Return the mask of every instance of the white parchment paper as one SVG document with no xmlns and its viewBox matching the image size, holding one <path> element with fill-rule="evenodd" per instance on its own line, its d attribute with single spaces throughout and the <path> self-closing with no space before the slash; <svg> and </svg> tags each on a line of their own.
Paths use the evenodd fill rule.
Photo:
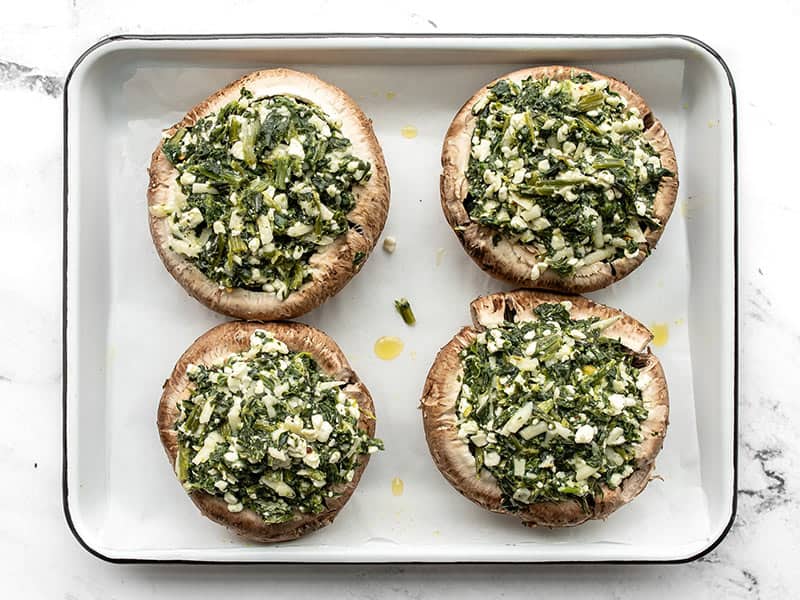
<svg viewBox="0 0 800 600">
<path fill-rule="evenodd" d="M 509 288 L 483 274 L 467 257 L 443 219 L 438 196 L 439 160 L 442 138 L 456 110 L 481 84 L 520 65 L 378 66 L 298 65 L 348 90 L 372 119 L 391 174 L 392 204 L 384 234 L 397 237 L 397 251 L 389 256 L 378 247 L 357 277 L 339 295 L 300 320 L 323 329 L 339 343 L 375 398 L 379 436 L 385 440 L 386 451 L 374 456 L 356 493 L 333 525 L 303 539 L 283 545 L 257 546 L 243 542 L 200 516 L 177 483 L 159 443 L 154 420 L 162 385 L 180 354 L 196 337 L 223 319 L 187 296 L 161 265 L 149 237 L 145 202 L 146 168 L 161 133 L 201 98 L 252 68 L 188 68 L 155 63 L 119 71 L 119 87 L 109 90 L 109 121 L 106 142 L 110 171 L 96 175 L 106 179 L 108 209 L 111 244 L 95 250 L 109 254 L 110 313 L 108 318 L 105 411 L 106 430 L 83 434 L 80 445 L 96 444 L 106 454 L 105 471 L 79 474 L 83 487 L 103 482 L 104 496 L 94 505 L 102 514 L 98 536 L 107 548 L 124 556 L 237 560 L 531 560 L 606 559 L 679 555 L 682 549 L 708 536 L 709 522 L 700 469 L 687 309 L 690 261 L 681 199 L 692 193 L 682 188 L 676 210 L 655 253 L 632 276 L 590 297 L 622 309 L 646 323 L 666 325 L 669 335 L 666 344 L 653 348 L 663 362 L 669 384 L 671 403 L 670 428 L 656 468 L 659 475 L 636 500 L 604 521 L 561 531 L 525 529 L 513 518 L 491 514 L 465 500 L 444 481 L 427 453 L 418 405 L 425 376 L 437 350 L 469 319 L 468 302 L 478 295 Z M 627 80 L 645 96 L 670 133 L 680 162 L 686 139 L 687 110 L 682 107 L 683 63 L 679 59 L 582 64 Z M 372 353 L 375 339 L 387 335 L 399 336 L 406 346 L 398 359 L 384 362 Z M 419 323 L 411 329 L 394 312 L 393 299 L 403 296 L 410 298 Z M 404 480 L 404 494 L 395 497 L 390 486 L 393 477 Z M 400 134 L 409 125 L 418 132 L 411 140 Z"/>
</svg>

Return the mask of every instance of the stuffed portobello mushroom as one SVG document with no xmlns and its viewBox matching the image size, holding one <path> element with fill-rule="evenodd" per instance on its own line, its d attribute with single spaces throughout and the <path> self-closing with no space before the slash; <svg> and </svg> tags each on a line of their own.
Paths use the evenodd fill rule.
<svg viewBox="0 0 800 600">
<path fill-rule="evenodd" d="M 480 297 L 471 303 L 473 326 L 462 329 L 438 354 L 426 380 L 421 406 L 428 445 L 436 465 L 448 481 L 463 495 L 490 511 L 512 514 L 529 526 L 561 527 L 578 525 L 590 519 L 603 519 L 639 494 L 649 482 L 668 424 L 668 391 L 659 360 L 647 349 L 652 336 L 642 324 L 620 311 L 580 297 L 522 290 Z"/>
<path fill-rule="evenodd" d="M 362 266 L 381 233 L 388 212 L 389 182 L 383 156 L 369 120 L 345 92 L 313 75 L 284 69 L 254 72 L 228 85 L 190 110 L 180 122 L 166 131 L 153 155 L 149 169 L 148 203 L 150 230 L 157 250 L 168 271 L 191 295 L 215 311 L 239 318 L 267 320 L 293 318 L 314 308 L 339 291 Z"/>
<path fill-rule="evenodd" d="M 442 151 L 441 199 L 445 216 L 471 258 L 492 276 L 523 286 L 577 293 L 601 289 L 631 273 L 653 250 L 672 212 L 678 190 L 677 165 L 669 135 L 642 98 L 622 81 L 584 69 L 559 65 L 523 69 L 501 77 L 478 91 L 459 111 L 447 132 Z"/>
<path fill-rule="evenodd" d="M 165 385 L 158 411 L 158 429 L 163 446 L 181 484 L 203 515 L 245 537 L 258 542 L 275 542 L 293 539 L 330 524 L 355 490 L 371 454 L 383 448 L 382 442 L 374 437 L 375 419 L 372 399 L 335 342 L 319 330 L 297 323 L 278 322 L 262 323 L 229 322 L 212 329 L 195 341 L 179 360 Z"/>
</svg>

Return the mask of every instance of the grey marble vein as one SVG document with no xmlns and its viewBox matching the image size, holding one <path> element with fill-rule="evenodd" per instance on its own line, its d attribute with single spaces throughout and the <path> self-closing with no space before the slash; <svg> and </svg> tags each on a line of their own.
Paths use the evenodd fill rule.
<svg viewBox="0 0 800 600">
<path fill-rule="evenodd" d="M 761 323 L 765 322 L 772 307 L 772 302 L 760 288 L 753 288 L 752 294 L 748 299 L 748 304 L 750 308 L 747 312 L 747 316 Z"/>
<path fill-rule="evenodd" d="M 705 563 L 714 566 L 722 572 L 717 587 L 718 597 L 736 597 L 761 598 L 761 593 L 760 580 L 753 572 L 745 568 L 738 567 L 730 563 L 729 560 L 721 558 L 718 552 L 699 558 L 698 563 Z"/>
<path fill-rule="evenodd" d="M 759 488 L 743 488 L 738 491 L 740 496 L 755 498 L 757 502 L 754 508 L 756 513 L 766 512 L 780 505 L 787 503 L 790 499 L 786 486 L 786 476 L 776 468 L 772 462 L 783 457 L 783 449 L 776 447 L 754 448 L 748 443 L 744 443 L 745 448 L 751 456 L 759 465 L 766 481 L 766 486 Z"/>
<path fill-rule="evenodd" d="M 438 24 L 431 19 L 426 17 L 425 16 L 415 12 L 410 13 L 410 18 L 419 22 L 423 21 L 435 29 L 439 28 Z"/>
<path fill-rule="evenodd" d="M 759 579 L 749 571 L 745 569 L 740 569 L 740 571 L 742 578 L 737 580 L 729 579 L 733 584 L 738 586 L 751 597 L 756 598 L 760 598 Z"/>
<path fill-rule="evenodd" d="M 0 59 L 0 89 L 9 88 L 21 88 L 36 92 L 42 93 L 54 98 L 59 97 L 63 91 L 63 78 L 39 73 L 34 68 L 14 62 Z"/>
</svg>

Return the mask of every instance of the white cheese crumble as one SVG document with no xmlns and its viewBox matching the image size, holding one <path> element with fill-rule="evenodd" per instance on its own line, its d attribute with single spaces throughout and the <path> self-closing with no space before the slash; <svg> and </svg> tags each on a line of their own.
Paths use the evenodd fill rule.
<svg viewBox="0 0 800 600">
<path fill-rule="evenodd" d="M 397 245 L 396 238 L 392 236 L 387 236 L 384 240 L 382 246 L 385 251 L 390 254 L 396 250 Z"/>
<path fill-rule="evenodd" d="M 578 81 L 569 79 L 561 81 L 550 80 L 540 92 L 544 99 L 556 98 L 554 107 L 525 106 L 507 97 L 522 97 L 520 86 L 535 86 L 542 83 L 512 83 L 502 88 L 505 96 L 494 96 L 490 89 L 472 108 L 477 117 L 477 125 L 471 136 L 469 185 L 476 188 L 470 213 L 472 219 L 500 231 L 515 243 L 532 245 L 542 259 L 531 270 L 531 280 L 537 280 L 545 269 L 554 268 L 561 275 L 568 275 L 599 262 L 637 256 L 641 250 L 629 250 L 629 242 L 645 243 L 644 231 L 654 226 L 652 190 L 645 192 L 649 196 L 626 199 L 632 174 L 643 187 L 654 177 L 661 177 L 659 156 L 642 134 L 644 124 L 635 107 L 626 108 L 627 102 L 608 88 L 607 80 Z M 604 218 L 595 212 L 592 232 L 586 240 L 575 230 L 575 225 L 553 209 L 552 201 L 536 202 L 541 197 L 603 206 Z M 629 223 L 620 244 L 605 235 L 608 230 L 618 232 L 620 221 Z M 556 247 L 549 246 L 551 229 L 564 226 L 567 236 L 562 241 L 556 238 Z M 539 214 L 531 214 L 531 206 L 540 204 Z M 614 208 L 611 216 L 607 202 Z M 532 93 L 528 87 L 525 98 Z"/>
<path fill-rule="evenodd" d="M 490 154 L 491 150 L 491 142 L 487 139 L 482 139 L 477 145 L 473 146 L 472 151 L 472 155 L 475 159 L 483 162 L 487 159 Z"/>
<path fill-rule="evenodd" d="M 211 454 L 219 443 L 224 442 L 224 438 L 217 432 L 213 431 L 206 436 L 205 441 L 192 460 L 192 463 L 196 465 L 207 461 Z"/>
<path fill-rule="evenodd" d="M 596 431 L 594 427 L 590 425 L 586 424 L 581 426 L 576 430 L 574 438 L 575 442 L 584 444 L 591 443 L 594 437 Z"/>
</svg>

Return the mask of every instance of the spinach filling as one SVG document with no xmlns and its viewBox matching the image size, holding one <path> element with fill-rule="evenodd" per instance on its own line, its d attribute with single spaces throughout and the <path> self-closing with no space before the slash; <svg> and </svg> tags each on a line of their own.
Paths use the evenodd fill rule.
<svg viewBox="0 0 800 600">
<path fill-rule="evenodd" d="M 466 443 L 476 462 L 476 472 L 487 469 L 501 489 L 506 507 L 513 510 L 535 502 L 571 499 L 587 505 L 603 485 L 614 490 L 634 469 L 635 447 L 642 439 L 641 425 L 649 413 L 642 400 L 642 391 L 650 379 L 636 368 L 636 355 L 618 341 L 603 337 L 603 330 L 618 319 L 570 319 L 567 305 L 552 303 L 539 305 L 534 311 L 537 320 L 521 322 L 504 322 L 479 334 L 474 342 L 460 354 L 463 373 L 456 409 L 460 439 Z"/>
<path fill-rule="evenodd" d="M 361 414 L 357 401 L 344 392 L 347 382 L 333 380 L 322 372 L 316 361 L 307 353 L 292 352 L 269 332 L 257 329 L 251 336 L 249 350 L 229 356 L 220 366 L 191 365 L 186 370 L 191 383 L 191 395 L 178 403 L 180 414 L 176 424 L 179 444 L 175 470 L 186 491 L 200 490 L 224 499 L 232 513 L 251 508 L 268 523 L 280 523 L 291 519 L 296 512 L 314 514 L 326 509 L 326 500 L 335 496 L 334 486 L 351 482 L 362 455 L 382 449 L 384 444 L 357 426 Z"/>
<path fill-rule="evenodd" d="M 185 256 L 220 287 L 270 292 L 282 299 L 312 277 L 308 259 L 348 230 L 347 214 L 355 207 L 353 187 L 370 179 L 371 164 L 351 154 L 351 141 L 342 135 L 341 127 L 314 104 L 294 96 L 280 95 L 258 98 L 243 87 L 239 99 L 227 104 L 216 113 L 200 119 L 193 126 L 180 128 L 162 144 L 162 150 L 178 172 L 174 196 L 167 203 L 151 207 L 153 215 L 170 219 L 171 249 Z"/>
<path fill-rule="evenodd" d="M 581 268 L 602 261 L 637 256 L 646 231 L 662 227 L 653 213 L 653 204 L 662 178 L 674 174 L 661 166 L 659 155 L 644 137 L 644 124 L 637 107 L 627 107 L 626 99 L 608 88 L 608 82 L 582 72 L 562 81 L 528 78 L 519 83 L 501 79 L 472 107 L 476 120 L 467 172 L 469 190 L 464 203 L 472 221 L 496 230 L 495 244 L 501 236 L 515 243 L 534 246 L 541 258 L 532 269 L 531 280 L 535 280 L 548 268 L 565 277 Z"/>
</svg>

